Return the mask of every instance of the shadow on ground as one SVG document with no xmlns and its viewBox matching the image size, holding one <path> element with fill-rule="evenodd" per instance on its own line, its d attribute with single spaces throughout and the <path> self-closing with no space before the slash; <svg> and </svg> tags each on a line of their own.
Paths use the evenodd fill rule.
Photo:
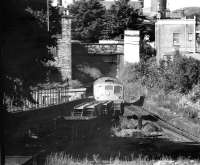
<svg viewBox="0 0 200 165">
<path fill-rule="evenodd" d="M 34 161 L 36 161 L 40 164 L 44 163 L 46 156 L 51 153 L 60 152 L 65 152 L 74 157 L 83 158 L 87 157 L 92 159 L 93 155 L 98 155 L 98 158 L 104 160 L 110 160 L 110 158 L 118 157 L 127 160 L 144 156 L 145 157 L 151 159 L 159 159 L 163 157 L 170 157 L 174 159 L 181 157 L 196 159 L 200 159 L 200 145 L 193 143 L 177 142 L 169 141 L 168 139 L 143 137 L 139 138 L 134 137 L 128 138 L 111 137 L 111 128 L 119 124 L 117 120 L 110 118 L 101 118 L 84 121 L 66 121 L 62 116 L 66 116 L 65 108 L 59 110 L 59 113 L 52 110 L 38 113 L 30 112 L 30 115 L 25 114 L 21 115 L 20 121 L 17 126 L 16 132 L 8 132 L 6 144 L 6 155 L 33 155 L 42 151 L 39 155 L 34 158 Z M 37 138 L 33 138 L 26 132 L 23 134 L 16 134 L 24 127 L 29 128 L 31 133 L 35 134 Z M 42 115 L 47 115 L 46 117 L 42 117 Z M 58 120 L 52 120 L 56 118 Z M 9 129 L 13 131 L 15 129 Z"/>
</svg>

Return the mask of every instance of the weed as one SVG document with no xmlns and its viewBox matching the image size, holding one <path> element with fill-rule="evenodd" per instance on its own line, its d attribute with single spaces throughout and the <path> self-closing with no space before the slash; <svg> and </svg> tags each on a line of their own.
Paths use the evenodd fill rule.
<svg viewBox="0 0 200 165">
<path fill-rule="evenodd" d="M 170 158 L 168 158 L 164 157 L 159 160 L 148 160 L 147 158 L 140 156 L 138 158 L 134 158 L 134 157 L 130 160 L 125 159 L 123 160 L 119 159 L 120 155 L 116 157 L 112 158 L 110 158 L 109 162 L 107 159 L 107 161 L 100 159 L 98 155 L 93 155 L 93 158 L 91 159 L 85 158 L 82 160 L 73 158 L 73 157 L 68 155 L 64 153 L 53 153 L 55 154 L 50 154 L 46 159 L 45 165 L 90 165 L 97 164 L 102 165 L 100 164 L 119 165 L 151 165 L 164 164 L 173 165 L 175 164 L 180 165 L 184 164 L 185 165 L 190 165 L 199 164 L 200 162 L 197 160 L 191 160 L 183 158 L 179 158 L 178 160 L 173 160 Z"/>
</svg>

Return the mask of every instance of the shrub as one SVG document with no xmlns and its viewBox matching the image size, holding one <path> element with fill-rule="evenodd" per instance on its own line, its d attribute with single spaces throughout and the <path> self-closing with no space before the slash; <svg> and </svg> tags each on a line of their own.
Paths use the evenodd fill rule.
<svg viewBox="0 0 200 165">
<path fill-rule="evenodd" d="M 142 84 L 150 88 L 155 87 L 160 89 L 164 89 L 167 93 L 168 92 L 175 90 L 179 91 L 181 93 L 188 93 L 193 87 L 195 85 L 199 82 L 200 78 L 200 61 L 196 60 L 192 58 L 183 57 L 183 56 L 176 54 L 173 61 L 163 62 L 161 62 L 159 67 L 158 67 L 154 58 L 152 58 L 145 62 L 141 62 L 137 68 L 136 67 L 137 72 L 139 72 L 140 77 L 142 80 Z"/>
<path fill-rule="evenodd" d="M 196 103 L 199 99 L 200 101 L 200 83 L 198 84 L 197 85 L 193 87 L 192 91 L 189 93 L 190 99 L 193 103 Z"/>
<path fill-rule="evenodd" d="M 200 61 L 196 60 L 192 58 L 187 58 L 182 56 L 176 53 L 173 61 L 166 61 L 168 62 L 161 61 L 160 65 L 158 66 L 155 58 L 151 58 L 146 61 L 142 61 L 137 64 L 129 64 L 124 67 L 119 74 L 119 78 L 124 82 L 125 86 L 125 100 L 131 100 L 133 96 L 145 95 L 150 91 L 154 90 L 159 91 L 163 91 L 165 95 L 174 92 L 177 94 L 190 94 L 190 98 L 191 102 L 197 102 L 200 98 L 200 85 L 197 85 L 198 83 L 200 84 Z M 168 105 L 171 106 L 172 99 Z M 196 89 L 192 90 L 194 86 Z"/>
<path fill-rule="evenodd" d="M 183 57 L 179 55 L 180 56 L 175 56 L 175 60 L 172 65 L 172 66 L 174 73 L 174 79 L 175 77 L 177 87 L 179 88 L 181 93 L 188 93 L 192 88 L 195 85 L 199 82 L 200 78 L 200 61 L 196 60 L 192 58 Z"/>
</svg>

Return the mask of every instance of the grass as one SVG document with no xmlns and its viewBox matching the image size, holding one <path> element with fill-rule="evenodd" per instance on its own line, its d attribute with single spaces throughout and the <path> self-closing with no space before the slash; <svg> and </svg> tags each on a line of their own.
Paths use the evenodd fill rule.
<svg viewBox="0 0 200 165">
<path fill-rule="evenodd" d="M 140 157 L 139 158 L 128 161 L 129 160 L 120 160 L 119 157 L 111 158 L 110 158 L 109 162 L 107 159 L 106 161 L 102 160 L 97 156 L 99 155 L 93 155 L 93 158 L 91 159 L 86 158 L 82 160 L 77 158 L 74 158 L 62 152 L 61 153 L 57 153 L 47 156 L 46 160 L 45 165 L 80 165 L 92 165 L 97 164 L 101 165 L 102 164 L 119 165 L 153 165 L 153 162 L 155 161 L 148 160 L 144 158 Z"/>
<path fill-rule="evenodd" d="M 185 96 L 178 94 L 175 93 L 166 95 L 164 93 L 160 92 L 158 92 L 159 94 L 152 99 L 150 99 L 146 102 L 145 107 L 157 114 L 174 125 L 190 133 L 195 136 L 199 137 L 200 139 L 200 123 L 198 119 L 197 120 L 199 110 L 187 105 L 187 107 L 183 102 L 183 99 Z M 185 100 L 184 101 L 185 103 L 189 102 L 189 99 Z M 181 100 L 182 102 L 180 105 Z"/>
<path fill-rule="evenodd" d="M 182 158 L 176 159 L 178 160 L 173 160 L 169 158 L 166 158 L 164 157 L 159 160 L 148 160 L 148 159 L 144 157 L 132 158 L 132 160 L 120 160 L 119 157 L 111 158 L 110 157 L 110 161 L 106 161 L 102 160 L 97 156 L 99 155 L 93 155 L 93 158 L 91 159 L 86 158 L 82 160 L 78 158 L 73 158 L 73 157 L 62 152 L 60 153 L 58 153 L 50 154 L 46 159 L 45 165 L 87 165 L 92 165 L 96 164 L 100 165 L 104 164 L 115 165 L 159 165 L 163 164 L 172 165 L 176 164 L 177 165 L 198 165 L 200 162 L 199 160 L 191 160 Z"/>
</svg>

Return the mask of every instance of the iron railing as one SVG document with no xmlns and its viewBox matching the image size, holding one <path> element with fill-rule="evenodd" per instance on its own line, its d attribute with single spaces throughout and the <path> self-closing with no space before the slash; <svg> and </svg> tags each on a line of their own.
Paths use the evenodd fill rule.
<svg viewBox="0 0 200 165">
<path fill-rule="evenodd" d="M 46 107 L 59 104 L 65 103 L 79 99 L 85 98 L 86 88 L 70 89 L 66 87 L 60 87 L 56 88 L 47 89 L 33 90 L 31 93 L 31 94 L 33 98 L 37 103 L 33 103 L 26 99 L 23 101 L 23 105 L 19 107 L 20 106 L 14 106 L 13 103 L 12 99 L 8 101 L 10 103 L 7 103 L 9 112 L 15 112 L 32 110 Z"/>
</svg>

